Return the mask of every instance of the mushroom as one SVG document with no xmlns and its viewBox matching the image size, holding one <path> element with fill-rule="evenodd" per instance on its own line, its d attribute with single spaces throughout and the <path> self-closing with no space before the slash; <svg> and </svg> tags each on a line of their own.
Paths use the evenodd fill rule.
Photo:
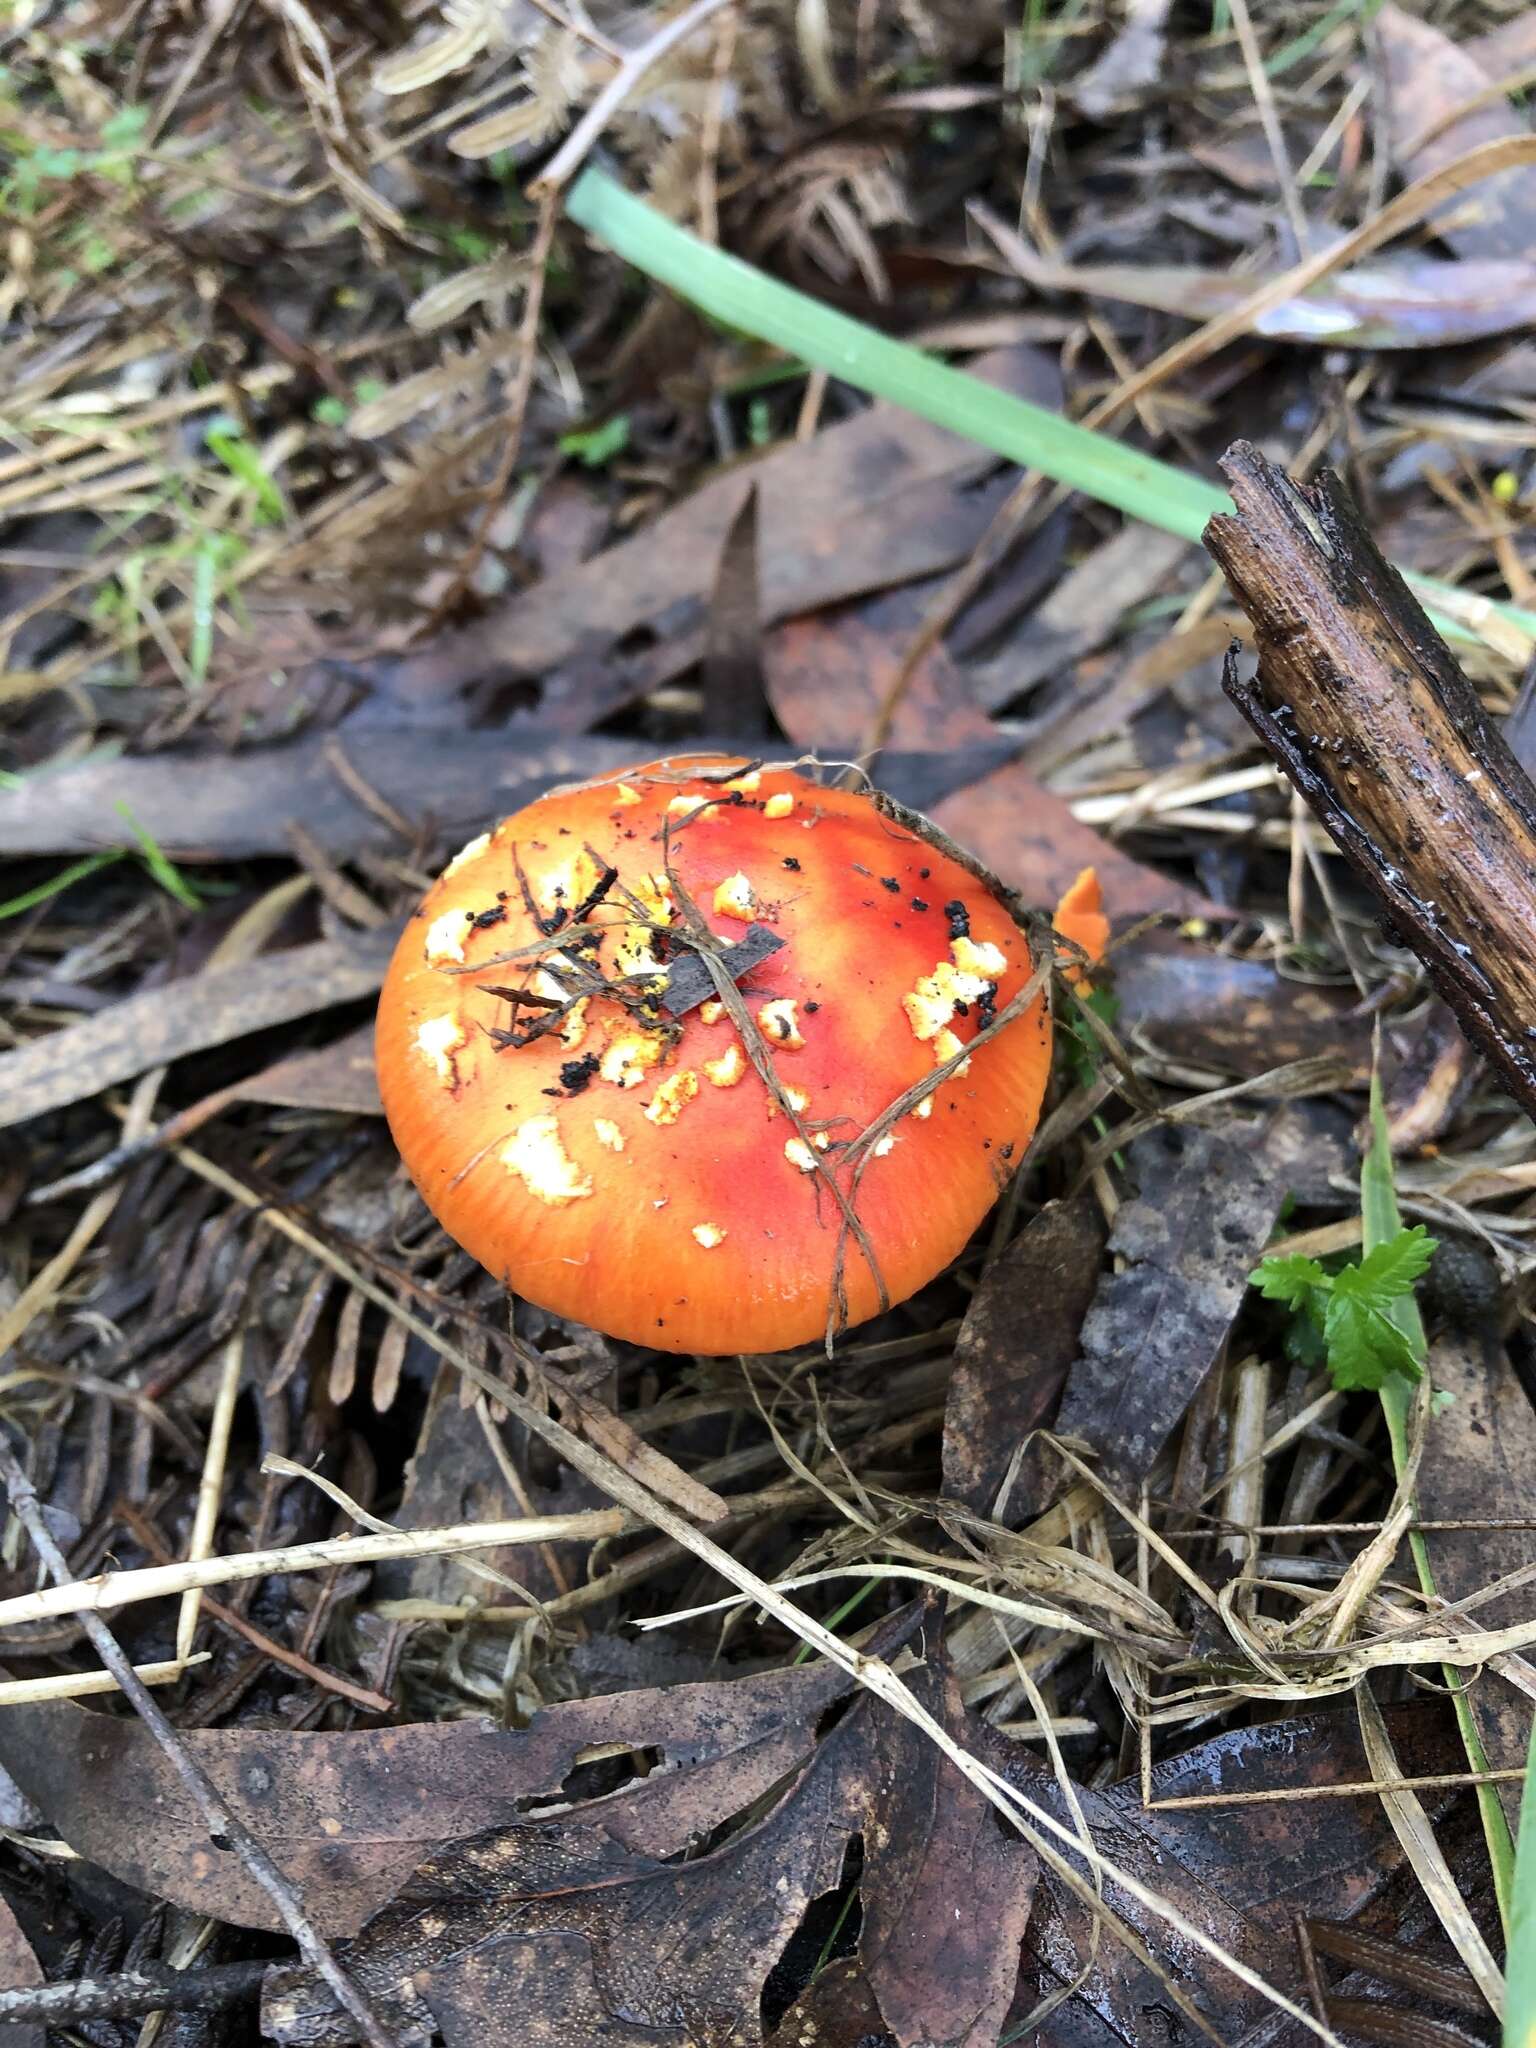
<svg viewBox="0 0 1536 2048">
<path fill-rule="evenodd" d="M 860 1321 L 916 1292 L 958 1254 L 1023 1155 L 1035 1127 L 1051 1061 L 1051 1021 L 1043 996 L 993 1028 L 1034 971 L 1027 936 L 998 895 L 922 821 L 857 791 L 822 786 L 795 769 L 703 756 L 658 762 L 545 795 L 463 849 L 432 888 L 402 937 L 382 991 L 377 1030 L 379 1083 L 389 1123 L 407 1170 L 447 1231 L 518 1294 L 558 1314 L 659 1350 L 710 1354 L 775 1351 Z M 1093 959 L 1107 933 L 1091 871 L 1068 892 L 1057 927 Z"/>
</svg>

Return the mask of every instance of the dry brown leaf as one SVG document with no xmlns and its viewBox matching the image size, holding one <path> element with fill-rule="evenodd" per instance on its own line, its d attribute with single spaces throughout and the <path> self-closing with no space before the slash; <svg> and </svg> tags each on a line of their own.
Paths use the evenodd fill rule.
<svg viewBox="0 0 1536 2048">
<path fill-rule="evenodd" d="M 354 1932 L 437 1847 L 517 1821 L 539 1803 L 561 1804 L 563 1787 L 586 1751 L 605 1745 L 659 1754 L 675 1768 L 635 1780 L 603 1803 L 603 1837 L 617 1844 L 637 1832 L 660 1855 L 683 1850 L 721 1799 L 727 1813 L 759 1796 L 811 1753 L 818 1716 L 848 1687 L 842 1674 L 822 1666 L 735 1681 L 633 1692 L 553 1705 L 522 1730 L 499 1730 L 485 1721 L 440 1722 L 335 1734 L 261 1729 L 187 1730 L 183 1742 L 305 1895 L 317 1924 L 330 1935 Z M 241 1926 L 274 1927 L 272 1902 L 231 1855 L 216 1849 L 165 1756 L 140 1723 L 57 1703 L 8 1709 L 0 1717 L 0 1762 L 77 1853 L 145 1892 Z"/>
</svg>

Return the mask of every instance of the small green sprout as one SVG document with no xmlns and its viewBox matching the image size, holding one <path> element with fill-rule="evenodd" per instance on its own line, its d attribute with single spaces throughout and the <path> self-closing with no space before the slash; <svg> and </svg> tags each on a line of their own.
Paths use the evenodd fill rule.
<svg viewBox="0 0 1536 2048">
<path fill-rule="evenodd" d="M 619 413 L 605 423 L 594 427 L 574 429 L 561 436 L 558 444 L 561 452 L 573 456 L 589 469 L 599 469 L 625 450 L 630 440 L 630 422 L 627 414 Z"/>
<path fill-rule="evenodd" d="M 1411 1339 L 1387 1314 L 1390 1304 L 1412 1295 L 1415 1284 L 1427 1269 L 1437 1242 L 1422 1225 L 1401 1229 L 1360 1258 L 1330 1274 L 1316 1259 L 1298 1255 L 1267 1257 L 1249 1277 L 1265 1298 L 1285 1303 L 1297 1313 L 1287 1347 L 1300 1362 L 1327 1365 L 1338 1390 L 1381 1389 L 1394 1373 L 1416 1382 L 1423 1367 L 1422 1343 Z"/>
</svg>

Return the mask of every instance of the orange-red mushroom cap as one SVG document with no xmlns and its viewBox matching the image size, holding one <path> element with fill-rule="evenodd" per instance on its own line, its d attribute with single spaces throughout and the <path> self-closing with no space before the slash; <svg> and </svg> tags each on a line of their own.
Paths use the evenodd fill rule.
<svg viewBox="0 0 1536 2048">
<path fill-rule="evenodd" d="M 416 1186 L 449 1233 L 518 1294 L 556 1313 L 660 1350 L 713 1354 L 770 1351 L 821 1337 L 832 1314 L 851 1325 L 914 1293 L 962 1249 L 1033 1135 L 1050 1064 L 1050 1018 L 1040 996 L 970 1056 L 964 1049 L 1026 985 L 1033 969 L 1026 934 L 974 873 L 860 792 L 822 787 L 795 770 L 695 757 L 646 765 L 605 781 L 555 790 L 470 843 L 448 866 L 405 931 L 383 987 L 377 1029 L 379 1082 L 390 1127 Z M 763 955 L 734 981 L 784 1098 L 777 1101 L 686 935 L 689 906 L 721 942 Z M 1062 929 L 1096 956 L 1104 933 L 1092 875 L 1075 883 Z M 872 1140 L 857 1141 L 906 1093 L 952 1059 L 964 1063 Z"/>
</svg>

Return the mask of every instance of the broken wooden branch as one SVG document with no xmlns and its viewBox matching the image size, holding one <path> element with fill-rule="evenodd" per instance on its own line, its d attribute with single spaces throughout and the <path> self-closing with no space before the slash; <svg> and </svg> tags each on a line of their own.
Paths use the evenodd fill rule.
<svg viewBox="0 0 1536 2048">
<path fill-rule="evenodd" d="M 1222 462 L 1238 509 L 1209 522 L 1204 541 L 1255 625 L 1259 667 L 1250 682 L 1229 658 L 1225 689 L 1339 847 L 1379 897 L 1389 928 L 1419 956 L 1470 1038 L 1486 1053 L 1526 1112 L 1536 1115 L 1536 791 L 1401 577 L 1384 560 L 1338 480 L 1329 474 L 1303 490 L 1248 443 L 1238 442 Z"/>
</svg>

